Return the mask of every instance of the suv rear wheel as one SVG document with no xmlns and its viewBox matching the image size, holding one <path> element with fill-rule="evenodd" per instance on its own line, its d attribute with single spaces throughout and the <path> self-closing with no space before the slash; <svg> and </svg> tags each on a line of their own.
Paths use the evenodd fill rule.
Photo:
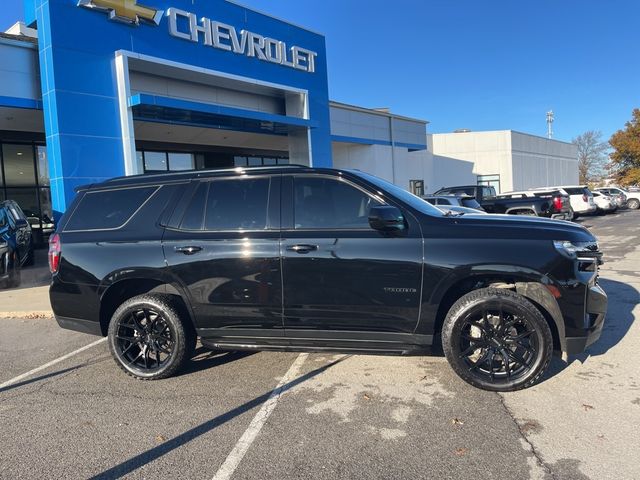
<svg viewBox="0 0 640 480">
<path fill-rule="evenodd" d="M 514 391 L 532 386 L 540 379 L 548 367 L 553 349 L 553 340 L 549 326 L 540 311 L 524 297 L 508 290 L 488 288 L 467 293 L 452 306 L 444 322 L 442 335 L 444 352 L 454 371 L 464 380 L 474 386 L 491 391 Z"/>
<path fill-rule="evenodd" d="M 640 208 L 640 200 L 634 198 L 629 200 L 628 199 L 627 205 L 629 209 L 636 210 Z"/>
<path fill-rule="evenodd" d="M 192 329 L 181 320 L 178 310 L 168 297 L 148 294 L 132 298 L 124 302 L 113 315 L 108 329 L 108 340 L 111 353 L 117 364 L 128 374 L 140 380 L 155 380 L 170 377 L 179 371 L 191 358 L 195 349 L 196 337 Z"/>
</svg>

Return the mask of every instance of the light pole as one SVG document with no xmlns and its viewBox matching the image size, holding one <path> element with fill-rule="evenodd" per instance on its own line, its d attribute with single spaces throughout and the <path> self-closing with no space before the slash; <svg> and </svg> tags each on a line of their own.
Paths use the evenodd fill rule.
<svg viewBox="0 0 640 480">
<path fill-rule="evenodd" d="M 554 113 L 552 110 L 548 112 L 547 111 L 546 118 L 548 130 L 547 134 L 549 139 L 553 138 L 553 132 L 552 125 L 554 121 Z"/>
</svg>

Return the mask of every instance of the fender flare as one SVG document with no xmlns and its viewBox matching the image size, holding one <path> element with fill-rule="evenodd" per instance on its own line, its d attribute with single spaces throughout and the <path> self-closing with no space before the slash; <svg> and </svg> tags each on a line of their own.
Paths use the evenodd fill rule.
<svg viewBox="0 0 640 480">
<path fill-rule="evenodd" d="M 562 313 L 556 300 L 543 283 L 531 282 L 516 282 L 515 284 L 517 293 L 534 302 L 538 305 L 545 309 L 554 323 L 558 334 L 561 350 L 566 352 L 566 336 L 564 320 Z"/>
<path fill-rule="evenodd" d="M 104 298 L 111 289 L 126 281 L 136 280 L 157 282 L 164 287 L 163 294 L 176 296 L 181 298 L 187 310 L 187 313 L 194 329 L 196 328 L 195 315 L 186 288 L 179 282 L 165 271 L 151 268 L 146 268 L 142 269 L 125 269 L 112 272 L 103 279 L 98 286 L 97 291 L 100 305 L 102 306 Z"/>
</svg>

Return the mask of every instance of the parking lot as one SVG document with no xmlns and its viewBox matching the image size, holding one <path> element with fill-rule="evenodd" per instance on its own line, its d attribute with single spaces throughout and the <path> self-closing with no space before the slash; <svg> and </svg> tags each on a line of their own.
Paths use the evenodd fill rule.
<svg viewBox="0 0 640 480">
<path fill-rule="evenodd" d="M 0 478 L 270 478 L 438 478 L 627 479 L 640 478 L 637 458 L 640 451 L 640 378 L 636 361 L 640 340 L 637 318 L 640 314 L 640 211 L 623 211 L 615 215 L 579 219 L 598 236 L 606 258 L 600 280 L 611 302 L 604 336 L 585 353 L 565 361 L 554 357 L 552 369 L 542 383 L 528 390 L 504 395 L 473 389 L 453 374 L 443 357 L 396 357 L 281 353 L 212 353 L 199 349 L 188 371 L 175 379 L 146 383 L 129 378 L 113 363 L 104 340 L 61 361 L 64 356 L 96 342 L 96 338 L 59 329 L 53 320 L 0 319 Z M 56 362 L 26 377 L 15 378 L 51 362 Z"/>
</svg>

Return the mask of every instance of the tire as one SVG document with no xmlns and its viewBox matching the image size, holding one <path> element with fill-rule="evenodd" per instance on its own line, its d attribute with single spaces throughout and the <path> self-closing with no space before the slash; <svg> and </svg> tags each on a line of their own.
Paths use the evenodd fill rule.
<svg viewBox="0 0 640 480">
<path fill-rule="evenodd" d="M 549 366 L 553 350 L 553 339 L 548 323 L 540 311 L 524 297 L 509 290 L 490 288 L 485 288 L 468 293 L 459 299 L 450 309 L 444 322 L 442 334 L 443 349 L 448 362 L 459 377 L 471 385 L 486 390 L 500 392 L 514 391 L 530 387 L 539 381 Z"/>
<path fill-rule="evenodd" d="M 188 319 L 180 317 L 179 310 L 168 296 L 146 294 L 126 300 L 113 314 L 108 331 L 108 341 L 111 354 L 120 368 L 129 375 L 140 380 L 157 380 L 171 377 L 181 370 L 193 355 L 196 343 L 196 335 Z"/>
<path fill-rule="evenodd" d="M 23 264 L 23 266 L 27 267 L 29 266 L 33 266 L 35 262 L 35 257 L 33 248 L 31 248 L 28 253 L 26 258 Z"/>
<path fill-rule="evenodd" d="M 634 210 L 636 210 L 640 208 L 640 200 L 636 199 L 637 198 L 633 198 L 629 200 L 628 199 L 627 206 L 628 208 Z"/>
<path fill-rule="evenodd" d="M 8 289 L 15 288 L 19 287 L 21 283 L 21 268 L 20 263 L 18 259 L 17 253 L 10 253 L 9 255 L 14 255 L 12 260 L 8 255 L 7 260 L 7 265 L 8 275 L 7 279 L 3 283 L 3 287 Z"/>
</svg>

